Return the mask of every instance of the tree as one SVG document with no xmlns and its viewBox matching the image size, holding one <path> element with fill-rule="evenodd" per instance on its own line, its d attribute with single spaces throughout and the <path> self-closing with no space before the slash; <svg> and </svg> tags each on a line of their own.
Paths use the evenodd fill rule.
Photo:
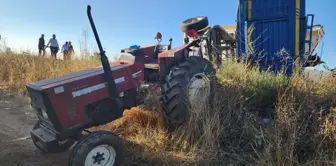
<svg viewBox="0 0 336 166">
<path fill-rule="evenodd" d="M 88 30 L 86 29 L 82 29 L 81 38 L 79 40 L 80 54 L 82 58 L 87 59 L 89 56 L 90 55 L 88 45 L 88 38 L 89 38 L 88 34 Z"/>
</svg>

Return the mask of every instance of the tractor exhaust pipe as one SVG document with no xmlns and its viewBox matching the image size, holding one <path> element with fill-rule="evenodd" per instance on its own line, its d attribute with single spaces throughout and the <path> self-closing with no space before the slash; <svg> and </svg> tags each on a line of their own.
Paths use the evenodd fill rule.
<svg viewBox="0 0 336 166">
<path fill-rule="evenodd" d="M 100 59 L 103 67 L 104 73 L 104 78 L 107 83 L 109 90 L 110 96 L 115 97 L 115 98 L 119 96 L 118 95 L 115 82 L 113 77 L 109 61 L 104 51 L 100 40 L 91 14 L 91 7 L 89 4 L 87 7 L 87 14 L 95 37 L 100 53 Z"/>
</svg>

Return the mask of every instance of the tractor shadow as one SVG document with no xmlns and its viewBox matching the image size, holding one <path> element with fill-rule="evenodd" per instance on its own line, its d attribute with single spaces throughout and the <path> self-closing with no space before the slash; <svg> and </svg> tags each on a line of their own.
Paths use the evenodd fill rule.
<svg viewBox="0 0 336 166">
<path fill-rule="evenodd" d="M 150 153 L 146 153 L 146 149 L 148 149 L 146 146 L 137 144 L 133 142 L 125 141 L 124 141 L 126 149 L 125 148 L 124 166 L 138 166 L 157 165 L 161 165 L 164 163 L 169 163 L 169 165 L 179 165 L 183 162 L 182 161 L 174 160 L 170 159 L 163 155 L 162 156 L 158 155 L 155 155 L 155 158 L 152 158 Z M 64 166 L 68 164 L 68 162 L 71 152 L 72 148 L 67 151 L 62 153 L 52 154 L 47 154 L 40 152 L 37 149 L 33 152 L 37 155 L 35 156 L 40 156 L 40 154 L 42 158 L 46 158 L 48 161 L 52 161 L 55 166 Z M 42 162 L 47 166 L 50 162 Z M 37 165 L 40 166 L 45 165 L 41 164 L 43 165 Z"/>
</svg>

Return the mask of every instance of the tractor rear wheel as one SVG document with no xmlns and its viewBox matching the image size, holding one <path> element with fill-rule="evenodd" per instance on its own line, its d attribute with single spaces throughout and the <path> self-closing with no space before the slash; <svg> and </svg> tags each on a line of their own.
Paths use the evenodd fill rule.
<svg viewBox="0 0 336 166">
<path fill-rule="evenodd" d="M 216 82 L 215 71 L 211 63 L 207 60 L 203 58 L 196 56 L 191 56 L 181 63 L 173 67 L 169 74 L 166 76 L 165 83 L 161 89 L 161 95 L 160 99 L 163 106 L 163 108 L 168 119 L 167 120 L 169 128 L 173 130 L 180 125 L 189 118 L 191 109 L 196 108 L 201 106 L 200 103 L 204 101 L 204 104 L 211 104 L 213 101 Z"/>
<path fill-rule="evenodd" d="M 68 166 L 90 166 L 94 165 L 109 166 L 120 166 L 123 161 L 125 148 L 124 143 L 120 137 L 111 132 L 105 131 L 97 131 L 89 134 L 84 137 L 73 149 L 70 155 Z"/>
<path fill-rule="evenodd" d="M 41 151 L 47 153 L 61 153 L 67 151 L 74 143 L 75 145 L 75 141 L 70 139 L 67 139 L 63 141 L 59 141 L 57 146 L 53 146 L 53 148 L 48 148 L 47 151 L 41 148 L 37 145 L 37 141 L 38 141 L 36 137 L 35 136 L 31 134 L 31 138 L 33 142 L 33 143 L 37 149 L 38 148 Z M 34 130 L 40 127 L 40 123 L 42 123 L 39 121 L 34 125 L 33 130 Z"/>
</svg>

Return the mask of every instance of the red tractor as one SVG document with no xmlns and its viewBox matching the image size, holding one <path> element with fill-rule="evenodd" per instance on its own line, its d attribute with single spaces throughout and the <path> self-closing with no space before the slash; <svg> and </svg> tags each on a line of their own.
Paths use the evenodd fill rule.
<svg viewBox="0 0 336 166">
<path fill-rule="evenodd" d="M 90 132 L 85 130 L 94 126 L 102 125 L 122 117 L 123 110 L 141 104 L 140 95 L 138 91 L 143 85 L 156 83 L 160 88 L 162 105 L 167 116 L 168 126 L 178 126 L 189 118 L 189 109 L 198 101 L 211 101 L 215 91 L 215 70 L 210 62 L 202 57 L 202 51 L 198 51 L 197 56 L 189 56 L 191 48 L 199 47 L 202 38 L 197 36 L 197 30 L 208 27 L 207 17 L 203 18 L 200 23 L 197 19 L 193 21 L 188 20 L 184 24 L 183 28 L 194 40 L 186 43 L 179 47 L 171 49 L 171 39 L 169 45 L 153 45 L 131 50 L 127 48 L 121 51 L 125 53 L 116 62 L 110 63 L 102 46 L 91 15 L 91 7 L 87 6 L 88 17 L 100 51 L 102 67 L 89 69 L 61 76 L 32 83 L 26 85 L 31 99 L 31 104 L 38 116 L 39 120 L 31 131 L 31 137 L 35 146 L 43 152 L 52 153 L 57 153 L 65 151 L 75 144 L 69 160 L 69 166 L 104 165 L 120 165 L 123 159 L 124 149 L 123 141 L 116 135 L 111 132 L 103 131 Z M 156 37 L 161 40 L 159 33 Z M 89 134 L 82 134 L 84 130 Z"/>
</svg>

